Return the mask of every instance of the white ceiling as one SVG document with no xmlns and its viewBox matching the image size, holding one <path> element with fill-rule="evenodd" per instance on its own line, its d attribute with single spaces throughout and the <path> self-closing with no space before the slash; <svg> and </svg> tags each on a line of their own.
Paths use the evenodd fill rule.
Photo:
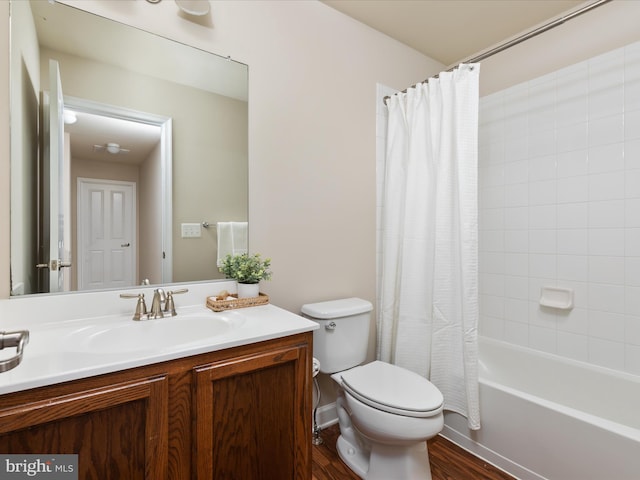
<svg viewBox="0 0 640 480">
<path fill-rule="evenodd" d="M 452 66 L 506 40 L 533 29 L 563 16 L 567 13 L 589 3 L 581 0 L 320 0 L 331 7 L 415 49 L 447 66 Z"/>
</svg>

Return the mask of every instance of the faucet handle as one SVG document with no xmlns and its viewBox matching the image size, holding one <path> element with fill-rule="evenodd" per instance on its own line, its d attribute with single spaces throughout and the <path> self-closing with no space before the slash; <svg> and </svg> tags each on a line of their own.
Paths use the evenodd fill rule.
<svg viewBox="0 0 640 480">
<path fill-rule="evenodd" d="M 187 293 L 189 289 L 183 289 L 171 291 L 168 291 L 166 295 L 167 295 L 164 311 L 170 313 L 171 316 L 175 316 L 177 315 L 173 298 L 173 295 Z"/>
<path fill-rule="evenodd" d="M 144 293 L 137 294 L 129 293 L 124 293 L 120 294 L 120 298 L 137 298 L 138 300 L 136 305 L 136 309 L 132 319 L 138 321 L 143 317 L 147 315 L 147 309 L 146 304 L 144 298 Z"/>
</svg>

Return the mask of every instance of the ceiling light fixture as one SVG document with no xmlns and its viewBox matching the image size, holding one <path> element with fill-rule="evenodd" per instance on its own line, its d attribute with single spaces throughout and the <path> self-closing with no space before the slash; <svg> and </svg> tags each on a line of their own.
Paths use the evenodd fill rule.
<svg viewBox="0 0 640 480">
<path fill-rule="evenodd" d="M 181 10 L 186 13 L 190 15 L 201 16 L 206 15 L 210 11 L 210 5 L 208 0 L 175 0 L 176 3 Z"/>
<path fill-rule="evenodd" d="M 114 154 L 116 154 L 120 153 L 121 149 L 120 150 L 120 145 L 116 143 L 107 143 L 106 149 L 108 153 L 116 155 Z"/>
<path fill-rule="evenodd" d="M 189 15 L 200 16 L 206 15 L 210 11 L 210 7 L 209 0 L 174 0 L 181 11 Z M 146 0 L 150 3 L 155 4 L 160 2 L 162 0 Z"/>
<path fill-rule="evenodd" d="M 93 150 L 97 152 L 107 152 L 112 155 L 125 154 L 130 152 L 130 150 L 122 148 L 118 143 L 110 142 L 104 145 L 94 145 Z"/>
</svg>

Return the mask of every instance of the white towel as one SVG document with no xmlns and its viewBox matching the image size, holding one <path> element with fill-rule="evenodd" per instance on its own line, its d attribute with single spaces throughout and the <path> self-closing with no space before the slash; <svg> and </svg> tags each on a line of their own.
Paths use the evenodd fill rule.
<svg viewBox="0 0 640 480">
<path fill-rule="evenodd" d="M 247 253 L 248 249 L 248 222 L 217 222 L 217 229 L 218 248 L 217 257 L 217 267 L 222 266 L 224 259 L 227 255 L 237 255 Z"/>
</svg>

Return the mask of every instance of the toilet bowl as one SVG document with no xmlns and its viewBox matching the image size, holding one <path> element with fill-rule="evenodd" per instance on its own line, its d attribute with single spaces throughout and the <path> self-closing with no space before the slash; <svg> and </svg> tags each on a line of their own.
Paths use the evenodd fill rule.
<svg viewBox="0 0 640 480">
<path fill-rule="evenodd" d="M 367 480 L 431 480 L 431 475 L 426 441 L 441 431 L 444 423 L 442 393 L 425 378 L 404 368 L 380 361 L 363 364 L 365 359 L 372 305 L 362 299 L 351 298 L 302 306 L 303 315 L 319 323 L 321 327 L 314 332 L 314 356 L 320 360 L 320 373 L 329 374 L 338 385 L 336 408 L 340 430 L 337 446 L 338 453 L 343 462 L 360 477 Z"/>
<path fill-rule="evenodd" d="M 364 479 L 371 480 L 395 479 L 400 480 L 431 479 L 426 441 L 441 431 L 444 423 L 442 395 L 433 384 L 413 372 L 387 363 L 378 361 L 343 372 L 336 373 L 331 376 L 340 386 L 336 407 L 338 412 L 341 434 L 337 447 L 341 459 L 355 472 Z"/>
</svg>

